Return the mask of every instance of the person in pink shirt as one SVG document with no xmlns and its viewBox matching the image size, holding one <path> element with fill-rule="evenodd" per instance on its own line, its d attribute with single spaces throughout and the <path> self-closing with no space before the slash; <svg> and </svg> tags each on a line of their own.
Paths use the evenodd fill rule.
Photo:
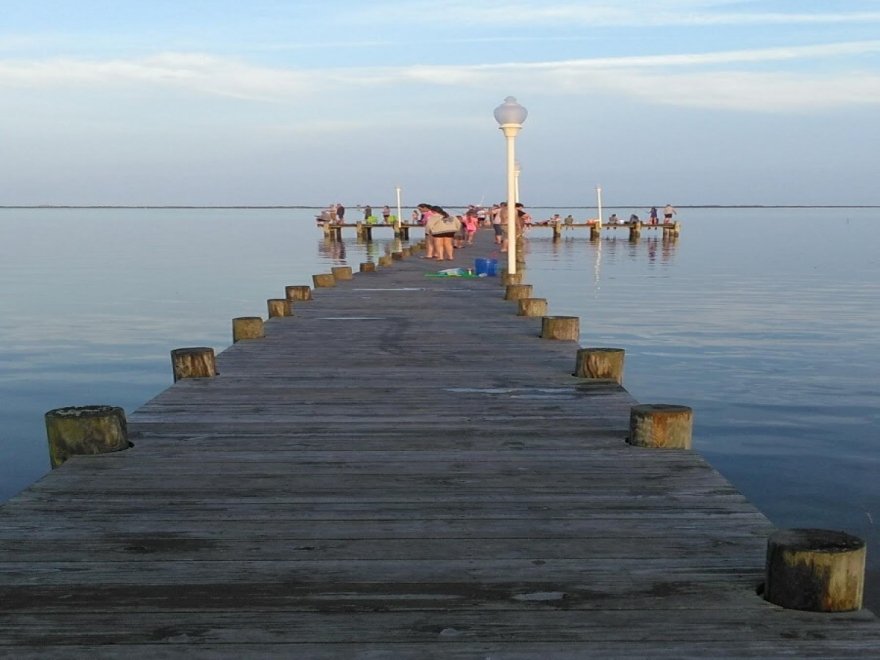
<svg viewBox="0 0 880 660">
<path fill-rule="evenodd" d="M 465 232 L 465 242 L 468 246 L 473 244 L 478 225 L 478 219 L 475 211 L 469 210 L 465 215 L 463 221 Z"/>
</svg>

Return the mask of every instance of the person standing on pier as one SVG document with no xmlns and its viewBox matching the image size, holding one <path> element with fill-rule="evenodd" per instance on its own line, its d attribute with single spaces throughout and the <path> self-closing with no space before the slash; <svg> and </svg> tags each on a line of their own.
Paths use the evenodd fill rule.
<svg viewBox="0 0 880 660">
<path fill-rule="evenodd" d="M 677 213 L 675 208 L 671 204 L 667 204 L 664 209 L 664 223 L 668 224 L 672 222 L 673 215 Z"/>
<path fill-rule="evenodd" d="M 336 207 L 336 212 L 337 220 L 340 225 L 345 223 L 344 222 L 345 207 L 342 203 L 338 203 Z"/>
<path fill-rule="evenodd" d="M 389 206 L 385 205 L 382 210 L 382 215 L 384 224 L 388 224 L 391 211 Z"/>
<path fill-rule="evenodd" d="M 434 238 L 431 231 L 435 213 L 431 205 L 424 203 L 418 205 L 417 209 L 421 215 L 421 223 L 424 227 L 424 231 L 426 247 L 426 254 L 421 258 L 430 259 L 439 259 L 439 241 Z"/>
<path fill-rule="evenodd" d="M 490 214 L 491 222 L 494 233 L 494 240 L 495 244 L 500 245 L 503 243 L 504 229 L 502 215 L 502 208 L 500 204 L 496 204 L 491 207 Z"/>
<path fill-rule="evenodd" d="M 364 216 L 364 222 L 369 221 L 369 220 L 373 213 L 371 205 L 367 204 L 368 205 L 365 205 L 363 210 Z"/>
<path fill-rule="evenodd" d="M 649 212 L 650 220 L 650 224 L 654 225 L 658 225 L 658 213 L 656 207 L 652 206 Z"/>
<path fill-rule="evenodd" d="M 431 233 L 434 243 L 434 258 L 440 260 L 445 260 L 450 261 L 454 260 L 454 239 L 461 227 L 460 221 L 455 217 L 450 216 L 445 210 L 437 206 L 431 206 L 432 216 L 425 228 Z"/>
</svg>

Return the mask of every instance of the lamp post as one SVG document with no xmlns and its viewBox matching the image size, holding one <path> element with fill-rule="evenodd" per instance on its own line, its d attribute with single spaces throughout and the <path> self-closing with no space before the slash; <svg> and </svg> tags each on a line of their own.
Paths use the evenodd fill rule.
<svg viewBox="0 0 880 660">
<path fill-rule="evenodd" d="M 494 111 L 494 116 L 506 139 L 507 149 L 507 195 L 508 273 L 516 274 L 516 208 L 515 141 L 517 135 L 528 114 L 526 109 L 518 103 L 514 97 L 509 96 Z"/>
<path fill-rule="evenodd" d="M 396 190 L 397 214 L 397 231 L 399 234 L 402 230 L 402 219 L 401 196 L 401 187 L 397 185 Z"/>
</svg>

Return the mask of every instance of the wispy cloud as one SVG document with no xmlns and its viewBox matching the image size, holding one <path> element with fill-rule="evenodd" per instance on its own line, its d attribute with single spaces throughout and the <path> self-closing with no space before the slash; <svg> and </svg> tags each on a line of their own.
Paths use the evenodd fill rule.
<svg viewBox="0 0 880 660">
<path fill-rule="evenodd" d="M 880 52 L 880 40 L 833 44 L 705 53 L 582 59 L 544 62 L 471 65 L 431 65 L 318 69 L 272 68 L 209 55 L 168 53 L 141 59 L 98 61 L 65 58 L 25 62 L 0 59 L 0 85 L 52 89 L 113 89 L 130 85 L 157 92 L 166 87 L 199 95 L 213 95 L 256 101 L 294 104 L 319 100 L 327 96 L 361 89 L 390 90 L 394 88 L 433 87 L 469 89 L 510 88 L 574 96 L 593 95 L 603 91 L 657 103 L 768 112 L 825 108 L 880 103 L 880 73 L 850 69 L 833 72 L 750 70 L 753 65 L 815 58 L 852 57 Z"/>
<path fill-rule="evenodd" d="M 480 26 L 543 25 L 580 25 L 598 27 L 718 26 L 722 25 L 739 26 L 809 24 L 880 23 L 880 11 L 815 11 L 771 12 L 750 8 L 748 4 L 738 3 L 738 11 L 731 11 L 731 2 L 716 2 L 703 0 L 639 0 L 625 3 L 597 2 L 593 1 L 545 3 L 500 1 L 496 2 L 432 2 L 376 3 L 362 10 L 361 18 L 370 15 L 377 19 L 393 15 L 408 22 L 428 24 L 458 24 L 470 27 Z"/>
</svg>

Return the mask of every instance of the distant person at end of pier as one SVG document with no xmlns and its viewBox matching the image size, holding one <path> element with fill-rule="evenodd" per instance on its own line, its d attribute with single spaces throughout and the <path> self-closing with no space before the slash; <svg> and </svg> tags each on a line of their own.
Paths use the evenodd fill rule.
<svg viewBox="0 0 880 660">
<path fill-rule="evenodd" d="M 657 208 L 652 206 L 649 212 L 650 224 L 654 225 L 658 225 L 658 215 Z"/>
<path fill-rule="evenodd" d="M 368 204 L 364 206 L 363 210 L 364 216 L 364 220 L 367 221 L 369 220 L 373 213 L 371 205 Z"/>
<path fill-rule="evenodd" d="M 344 224 L 344 220 L 345 208 L 343 204 L 339 203 L 336 207 L 336 213 L 338 224 Z"/>
<path fill-rule="evenodd" d="M 608 222 L 609 225 L 617 225 L 622 223 L 620 219 L 618 217 L 616 213 L 612 213 L 609 217 Z"/>
<path fill-rule="evenodd" d="M 566 230 L 573 229 L 574 219 L 572 215 L 573 214 L 569 214 L 564 218 L 563 223 L 564 225 Z"/>
<path fill-rule="evenodd" d="M 672 205 L 668 204 L 664 208 L 664 223 L 668 224 L 672 222 L 673 215 L 676 215 L 677 213 L 676 209 Z"/>
<path fill-rule="evenodd" d="M 628 221 L 632 224 L 639 222 L 639 217 L 636 213 L 632 213 Z"/>
<path fill-rule="evenodd" d="M 382 211 L 383 222 L 387 225 L 389 221 L 389 217 L 391 213 L 389 206 L 385 205 Z"/>
</svg>

